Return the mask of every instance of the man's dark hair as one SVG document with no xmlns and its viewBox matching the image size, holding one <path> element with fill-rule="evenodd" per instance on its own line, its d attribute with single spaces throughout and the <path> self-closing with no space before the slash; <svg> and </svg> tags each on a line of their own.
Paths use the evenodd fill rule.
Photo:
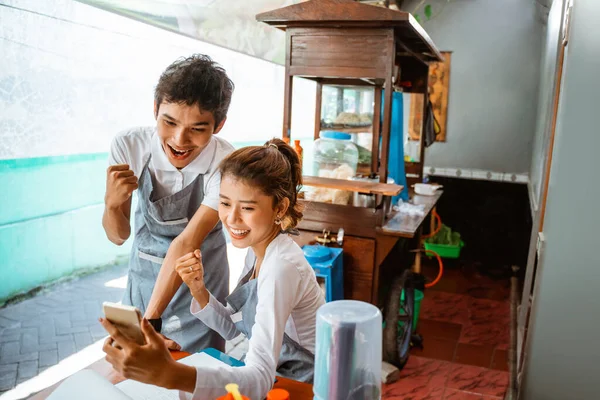
<svg viewBox="0 0 600 400">
<path fill-rule="evenodd" d="M 185 104 L 189 106 L 196 104 L 205 111 L 212 112 L 215 120 L 215 127 L 225 119 L 231 101 L 234 85 L 227 75 L 224 69 L 207 55 L 195 54 L 189 57 L 178 59 L 166 68 L 160 78 L 155 90 L 156 112 L 162 103 L 172 103 Z"/>
</svg>

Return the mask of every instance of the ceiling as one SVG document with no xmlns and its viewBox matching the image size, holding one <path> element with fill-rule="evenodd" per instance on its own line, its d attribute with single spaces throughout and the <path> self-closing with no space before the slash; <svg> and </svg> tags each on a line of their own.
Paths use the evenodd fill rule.
<svg viewBox="0 0 600 400">
<path fill-rule="evenodd" d="M 76 0 L 83 3 L 125 16 L 165 29 L 276 63 L 283 64 L 285 59 L 284 39 L 285 34 L 277 29 L 255 21 L 255 15 L 263 12 L 298 3 L 305 0 L 130 0 L 126 1 L 118 0 Z"/>
<path fill-rule="evenodd" d="M 285 60 L 284 33 L 275 28 L 255 21 L 256 14 L 299 3 L 306 0 L 126 0 L 76 0 L 83 3 L 125 16 L 184 35 L 279 64 L 283 64 Z M 524 0 L 535 1 L 539 20 L 545 24 L 553 0 Z M 368 3 L 377 3 L 377 0 L 359 0 Z M 395 0 L 389 2 L 395 5 Z"/>
</svg>

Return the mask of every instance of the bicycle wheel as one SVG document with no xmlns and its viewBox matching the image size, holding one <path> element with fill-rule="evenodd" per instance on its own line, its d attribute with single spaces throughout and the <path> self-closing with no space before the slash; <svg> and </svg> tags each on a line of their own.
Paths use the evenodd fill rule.
<svg viewBox="0 0 600 400">
<path fill-rule="evenodd" d="M 408 360 L 413 326 L 414 304 L 414 286 L 412 280 L 412 271 L 406 270 L 393 281 L 387 306 L 385 322 L 385 328 L 383 334 L 383 357 L 385 361 L 401 369 L 405 365 Z M 404 290 L 404 301 L 401 303 L 401 295 Z"/>
</svg>

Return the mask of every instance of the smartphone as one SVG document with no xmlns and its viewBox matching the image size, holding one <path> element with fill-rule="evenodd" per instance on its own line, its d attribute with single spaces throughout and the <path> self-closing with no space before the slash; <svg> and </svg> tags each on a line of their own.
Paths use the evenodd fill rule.
<svg viewBox="0 0 600 400">
<path fill-rule="evenodd" d="M 140 345 L 145 345 L 145 340 L 141 330 L 141 325 L 142 315 L 139 309 L 133 306 L 129 306 L 110 302 L 103 302 L 103 309 L 106 319 L 116 326 L 119 331 L 130 340 Z"/>
</svg>

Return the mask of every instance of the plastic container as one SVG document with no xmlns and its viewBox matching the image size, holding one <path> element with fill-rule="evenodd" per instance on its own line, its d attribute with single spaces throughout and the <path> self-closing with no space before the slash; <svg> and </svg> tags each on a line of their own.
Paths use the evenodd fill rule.
<svg viewBox="0 0 600 400">
<path fill-rule="evenodd" d="M 343 250 L 340 248 L 332 248 L 316 244 L 318 245 L 306 245 L 302 247 L 304 255 L 307 260 L 313 269 L 318 280 L 323 282 L 325 298 L 327 302 L 343 299 Z"/>
<path fill-rule="evenodd" d="M 300 165 L 302 165 L 303 157 L 303 149 L 300 143 L 300 140 L 294 140 L 294 149 L 296 152 L 298 156 L 300 161 Z"/>
<path fill-rule="evenodd" d="M 289 392 L 283 389 L 273 389 L 269 391 L 267 395 L 266 400 L 290 400 L 290 397 Z"/>
<path fill-rule="evenodd" d="M 382 317 L 378 308 L 368 303 L 354 300 L 341 300 L 324 304 L 317 312 L 316 332 L 315 367 L 313 391 L 315 400 L 381 400 L 382 323 Z"/>
<path fill-rule="evenodd" d="M 417 327 L 419 316 L 421 303 L 424 297 L 424 292 L 415 289 L 414 297 L 414 302 L 413 325 L 413 332 L 415 332 Z M 402 291 L 400 301 L 402 305 L 404 302 L 404 291 Z M 402 311 L 402 307 L 400 307 L 399 315 L 405 315 Z M 403 325 L 403 321 L 399 321 L 397 325 L 401 326 Z"/>
<path fill-rule="evenodd" d="M 235 400 L 232 394 L 230 393 L 227 394 L 223 396 L 218 397 L 216 400 Z M 247 397 L 242 395 L 242 399 L 245 400 L 251 400 Z"/>
<path fill-rule="evenodd" d="M 352 137 L 348 133 L 328 131 L 321 131 L 320 138 L 315 141 L 313 147 L 314 161 L 313 176 L 342 179 L 348 179 L 356 174 L 359 153 L 356 145 L 351 141 Z"/>
<path fill-rule="evenodd" d="M 442 185 L 435 184 L 421 183 L 418 183 L 414 184 L 414 190 L 416 194 L 428 196 L 432 196 L 436 194 L 437 190 L 442 188 Z"/>
<path fill-rule="evenodd" d="M 425 239 L 424 245 L 426 250 L 432 251 L 436 253 L 443 258 L 455 259 L 459 258 L 462 247 L 466 244 L 461 240 L 459 245 L 452 245 L 436 244 L 430 243 Z"/>
</svg>

